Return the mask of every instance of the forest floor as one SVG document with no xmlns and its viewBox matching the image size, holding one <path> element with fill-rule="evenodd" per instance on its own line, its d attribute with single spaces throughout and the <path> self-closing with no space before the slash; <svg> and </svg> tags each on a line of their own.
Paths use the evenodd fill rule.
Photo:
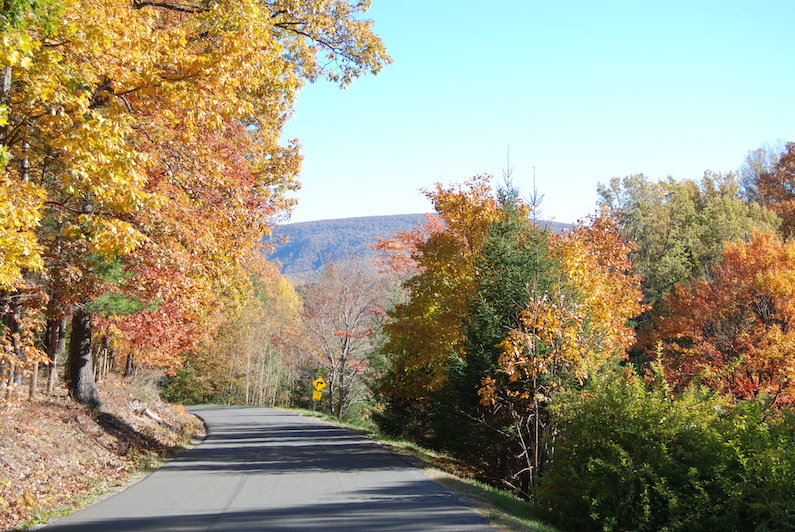
<svg viewBox="0 0 795 532">
<path fill-rule="evenodd" d="M 41 395 L 32 400 L 25 400 L 0 408 L 0 531 L 38 524 L 67 513 L 92 501 L 100 494 L 111 492 L 158 466 L 162 460 L 174 456 L 186 448 L 204 429 L 202 422 L 180 406 L 170 405 L 160 400 L 152 376 L 125 379 L 115 374 L 110 374 L 98 385 L 107 413 L 96 414 L 68 399 L 65 390 L 58 390 L 53 396 Z"/>
</svg>

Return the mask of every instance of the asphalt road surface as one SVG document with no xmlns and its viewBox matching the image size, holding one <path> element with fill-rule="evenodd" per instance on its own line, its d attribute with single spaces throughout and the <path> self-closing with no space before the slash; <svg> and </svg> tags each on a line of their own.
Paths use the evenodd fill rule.
<svg viewBox="0 0 795 532">
<path fill-rule="evenodd" d="M 384 531 L 492 531 L 486 521 L 406 461 L 356 433 L 316 420 L 273 409 L 234 407 L 195 407 L 190 410 L 203 418 L 208 426 L 208 435 L 203 442 L 139 482 L 111 497 L 57 521 L 44 529 L 48 531 L 112 532 L 131 531 L 337 531 L 363 530 Z"/>
</svg>

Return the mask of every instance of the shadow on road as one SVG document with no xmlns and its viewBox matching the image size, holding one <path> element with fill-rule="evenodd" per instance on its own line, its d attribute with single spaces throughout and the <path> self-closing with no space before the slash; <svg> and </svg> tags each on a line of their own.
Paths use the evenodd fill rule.
<svg viewBox="0 0 795 532">
<path fill-rule="evenodd" d="M 164 469 L 177 469 L 184 470 L 258 473 L 264 471 L 274 475 L 283 472 L 334 470 L 339 471 L 370 469 L 393 469 L 408 468 L 408 464 L 374 443 L 349 430 L 331 426 L 298 427 L 291 425 L 272 425 L 266 430 L 256 426 L 239 427 L 234 430 L 214 432 L 207 437 L 202 446 L 193 449 L 174 462 L 168 464 Z M 313 440 L 323 441 L 322 452 L 316 444 L 306 443 Z"/>
<path fill-rule="evenodd" d="M 220 531 L 357 530 L 445 531 L 454 532 L 491 530 L 482 518 L 464 506 L 451 494 L 425 477 L 406 461 L 353 431 L 278 410 L 213 407 L 203 407 L 193 410 L 207 421 L 208 435 L 202 443 L 166 465 L 144 481 L 94 506 L 47 527 L 48 532 Z"/>
<path fill-rule="evenodd" d="M 183 531 L 210 530 L 214 532 L 279 531 L 304 531 L 311 530 L 334 531 L 368 530 L 389 531 L 422 531 L 445 530 L 455 531 L 486 530 L 484 521 L 475 514 L 467 515 L 454 506 L 452 497 L 442 493 L 435 496 L 417 495 L 415 486 L 406 486 L 357 493 L 363 498 L 355 502 L 328 504 L 317 504 L 279 509 L 240 511 L 159 517 L 112 519 L 69 526 L 51 526 L 46 529 L 55 532 L 106 532 Z"/>
</svg>

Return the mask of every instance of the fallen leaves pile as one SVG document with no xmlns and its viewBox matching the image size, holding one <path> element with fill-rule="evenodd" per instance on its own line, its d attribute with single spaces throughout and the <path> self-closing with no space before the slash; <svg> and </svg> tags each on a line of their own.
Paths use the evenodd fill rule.
<svg viewBox="0 0 795 532">
<path fill-rule="evenodd" d="M 91 497 L 126 483 L 135 475 L 155 466 L 160 459 L 173 456 L 190 443 L 203 429 L 201 421 L 180 406 L 170 405 L 160 400 L 149 376 L 127 379 L 110 373 L 98 387 L 108 412 L 97 415 L 70 400 L 62 390 L 57 396 L 40 395 L 36 400 L 25 400 L 0 408 L 0 530 L 8 530 L 24 523 L 51 517 L 91 500 Z"/>
</svg>

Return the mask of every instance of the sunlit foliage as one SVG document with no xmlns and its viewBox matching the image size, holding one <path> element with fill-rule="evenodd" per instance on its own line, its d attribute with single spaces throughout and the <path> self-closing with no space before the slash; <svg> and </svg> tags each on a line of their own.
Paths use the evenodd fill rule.
<svg viewBox="0 0 795 532">
<path fill-rule="evenodd" d="M 656 320 L 653 332 L 646 342 L 649 346 L 662 341 L 662 358 L 669 378 L 681 386 L 692 382 L 699 383 L 737 399 L 752 399 L 764 394 L 776 405 L 792 403 L 795 379 L 795 243 L 783 241 L 771 233 L 755 232 L 748 242 L 728 242 L 725 246 L 723 259 L 706 278 L 694 279 L 687 285 L 679 285 L 667 298 L 663 314 Z"/>
</svg>

